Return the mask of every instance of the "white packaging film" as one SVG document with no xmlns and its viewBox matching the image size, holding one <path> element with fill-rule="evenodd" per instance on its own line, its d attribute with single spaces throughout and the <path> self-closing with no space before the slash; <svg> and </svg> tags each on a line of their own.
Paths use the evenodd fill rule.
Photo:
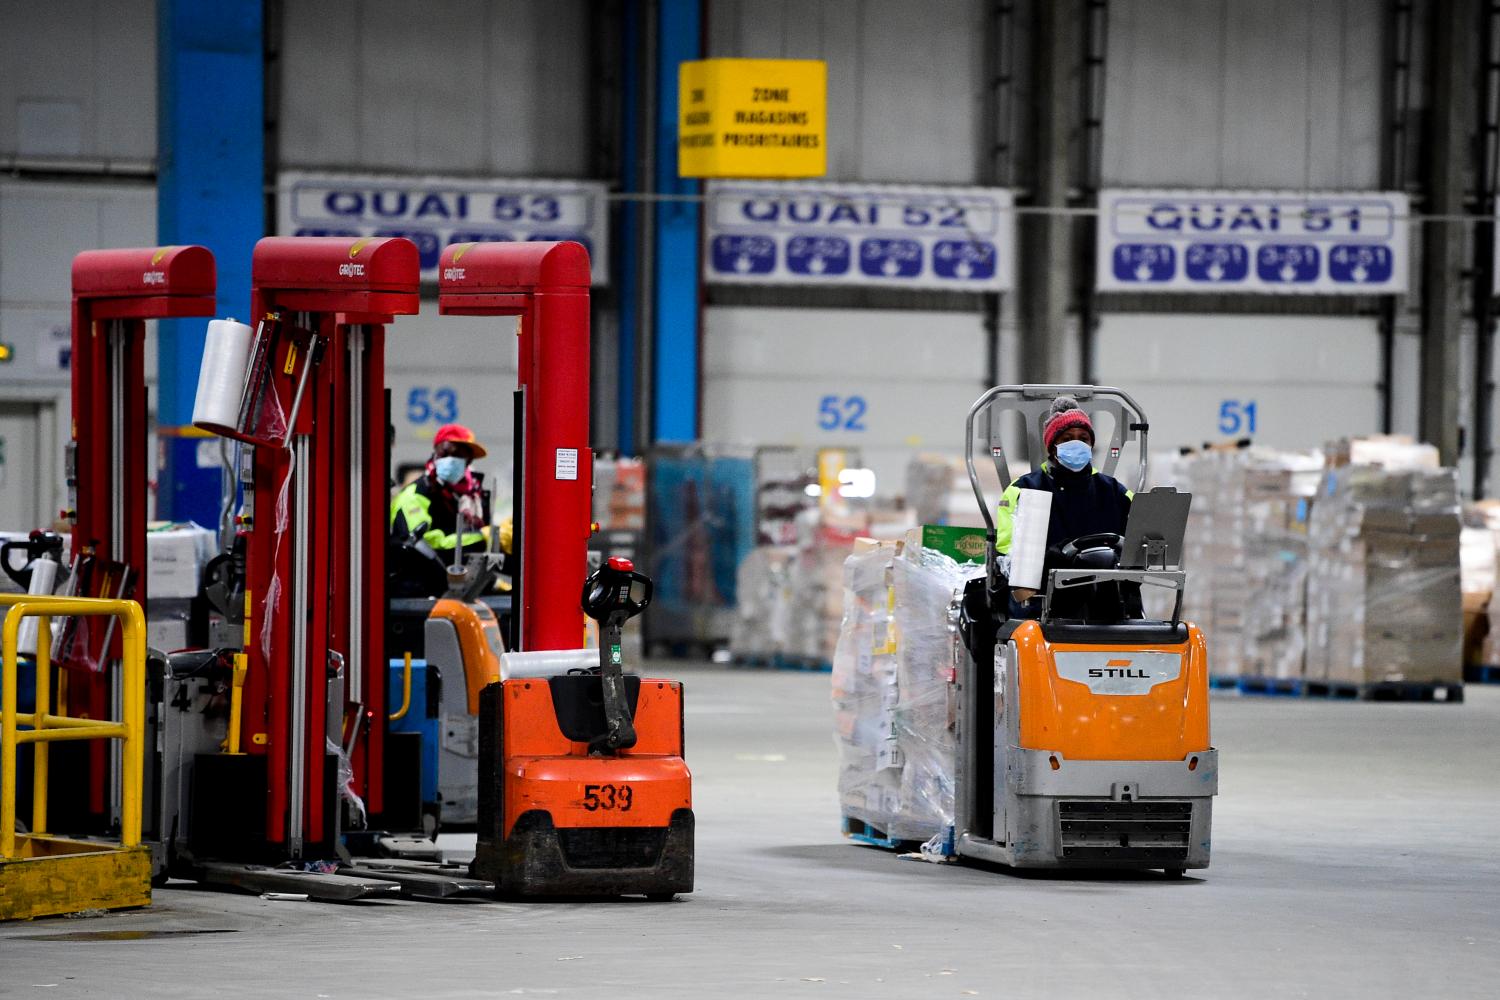
<svg viewBox="0 0 1500 1000">
<path fill-rule="evenodd" d="M 31 563 L 32 574 L 27 593 L 31 596 L 44 596 L 53 594 L 59 564 L 48 558 L 38 558 Z M 18 632 L 17 649 L 18 653 L 35 656 L 37 650 L 37 638 L 40 619 L 31 615 L 21 620 Z"/>
<path fill-rule="evenodd" d="M 192 419 L 194 426 L 206 430 L 220 432 L 236 428 L 253 336 L 252 327 L 229 319 L 215 319 L 208 322 Z"/>
<path fill-rule="evenodd" d="M 596 649 L 547 650 L 508 652 L 501 656 L 500 674 L 502 680 L 517 678 L 542 678 L 564 675 L 571 671 L 587 669 L 599 666 L 599 653 Z"/>
<path fill-rule="evenodd" d="M 1047 542 L 1052 494 L 1042 490 L 1020 489 L 1016 500 L 1010 549 L 1010 564 L 1009 583 L 1011 587 L 1035 590 L 1041 589 Z"/>
</svg>

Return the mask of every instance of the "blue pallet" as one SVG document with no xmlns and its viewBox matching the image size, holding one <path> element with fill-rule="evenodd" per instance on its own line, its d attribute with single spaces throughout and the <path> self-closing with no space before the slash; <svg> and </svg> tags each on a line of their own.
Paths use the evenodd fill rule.
<svg viewBox="0 0 1500 1000">
<path fill-rule="evenodd" d="M 842 820 L 842 832 L 847 838 L 863 843 L 884 848 L 895 848 L 903 844 L 902 840 L 888 836 L 885 832 L 854 817 L 844 816 Z"/>
<path fill-rule="evenodd" d="M 1465 683 L 1488 684 L 1500 684 L 1500 666 L 1490 665 L 1473 665 L 1465 667 L 1464 677 Z"/>
<path fill-rule="evenodd" d="M 1278 678 L 1240 677 L 1236 685 L 1237 689 L 1242 695 L 1250 695 L 1276 697 L 1301 697 L 1304 693 L 1303 682 L 1298 678 Z"/>
<path fill-rule="evenodd" d="M 1436 682 L 1379 682 L 1366 684 L 1332 681 L 1307 681 L 1305 687 L 1307 697 L 1314 698 L 1345 700 L 1431 703 L 1463 703 L 1463 684 Z"/>
<path fill-rule="evenodd" d="M 1232 676 L 1211 676 L 1209 682 L 1211 689 L 1235 689 L 1239 683 L 1239 678 Z"/>
<path fill-rule="evenodd" d="M 735 656 L 731 662 L 732 666 L 748 668 L 788 670 L 799 670 L 813 672 L 831 672 L 832 668 L 830 661 L 810 658 L 792 657 L 777 654 L 772 656 Z"/>
</svg>

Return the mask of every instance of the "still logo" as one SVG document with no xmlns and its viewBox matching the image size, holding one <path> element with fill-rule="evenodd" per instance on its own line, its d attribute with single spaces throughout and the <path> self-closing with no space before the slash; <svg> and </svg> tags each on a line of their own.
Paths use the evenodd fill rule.
<svg viewBox="0 0 1500 1000">
<path fill-rule="evenodd" d="M 1139 669 L 1132 669 L 1132 661 L 1127 659 L 1114 659 L 1108 661 L 1104 667 L 1088 668 L 1088 677 L 1093 678 L 1135 678 L 1144 679 L 1148 677 L 1147 671 Z"/>
</svg>

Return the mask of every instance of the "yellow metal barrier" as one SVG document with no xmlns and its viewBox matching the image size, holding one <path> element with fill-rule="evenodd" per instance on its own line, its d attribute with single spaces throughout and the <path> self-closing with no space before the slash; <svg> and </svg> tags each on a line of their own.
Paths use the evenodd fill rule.
<svg viewBox="0 0 1500 1000">
<path fill-rule="evenodd" d="M 0 918 L 65 912 L 86 893 L 68 877 L 70 869 L 94 889 L 83 907 L 142 905 L 149 901 L 150 861 L 141 846 L 146 676 L 145 659 L 146 622 L 139 603 L 121 600 L 0 594 L 0 607 L 9 606 L 0 635 L 0 905 Z M 117 849 L 47 837 L 48 745 L 55 740 L 122 739 L 121 811 L 121 843 Z M 51 618 L 59 616 L 118 617 L 122 626 L 122 720 L 112 722 L 52 714 Z M 34 712 L 18 712 L 19 625 L 27 617 L 37 618 L 36 676 Z M 19 839 L 16 830 L 17 751 L 20 744 L 34 744 L 32 833 Z M 69 893 L 55 898 L 57 875 Z M 26 863 L 54 869 L 27 871 Z"/>
</svg>

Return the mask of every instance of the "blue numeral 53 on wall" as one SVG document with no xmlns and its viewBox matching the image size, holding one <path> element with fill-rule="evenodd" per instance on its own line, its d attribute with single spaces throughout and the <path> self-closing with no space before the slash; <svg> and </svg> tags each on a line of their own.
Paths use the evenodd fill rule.
<svg viewBox="0 0 1500 1000">
<path fill-rule="evenodd" d="M 410 389 L 407 401 L 407 417 L 410 422 L 417 424 L 432 422 L 442 424 L 457 421 L 459 412 L 456 391 L 451 386 L 436 387 L 418 386 Z"/>
</svg>

